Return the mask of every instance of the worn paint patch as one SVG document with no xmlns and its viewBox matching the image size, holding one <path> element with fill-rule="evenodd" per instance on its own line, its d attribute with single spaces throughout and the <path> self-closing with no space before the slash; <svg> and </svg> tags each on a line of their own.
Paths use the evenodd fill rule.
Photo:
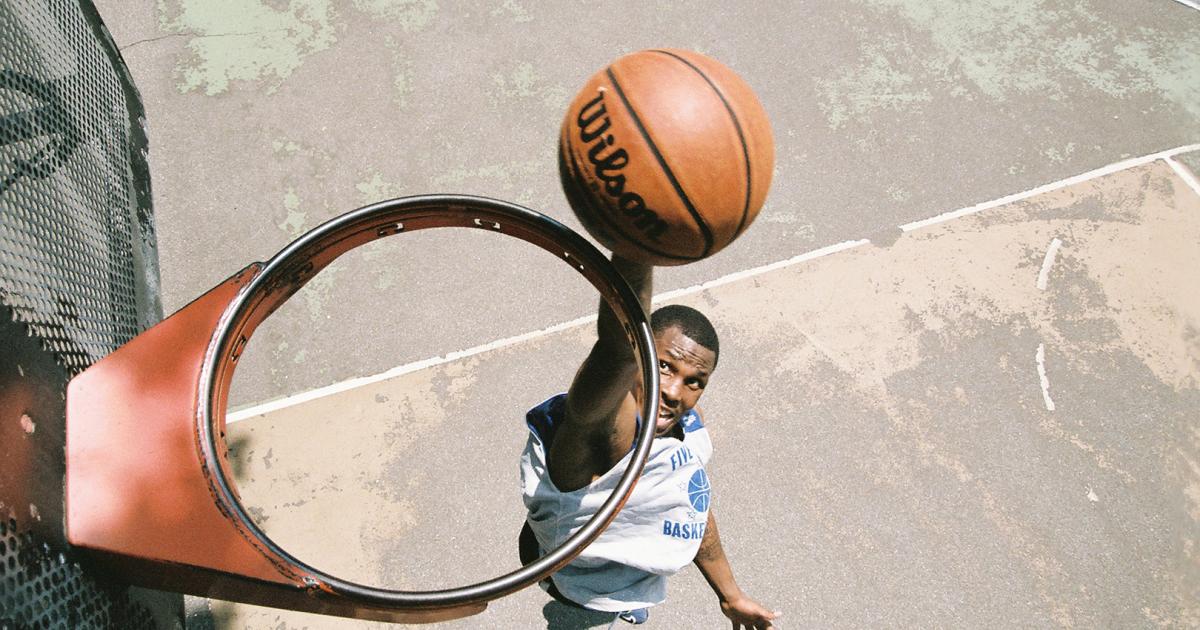
<svg viewBox="0 0 1200 630">
<path fill-rule="evenodd" d="M 533 21 L 533 17 L 523 3 L 516 0 L 504 0 L 501 4 L 491 10 L 492 17 L 506 17 L 510 19 L 515 23 L 527 23 Z"/>
<path fill-rule="evenodd" d="M 272 149 L 277 153 L 282 153 L 290 155 L 294 155 L 300 152 L 302 148 L 298 143 L 288 140 L 276 140 L 272 141 Z"/>
<path fill-rule="evenodd" d="M 1048 99 L 1062 99 L 1075 92 L 1080 84 L 1114 98 L 1127 98 L 1136 94 L 1158 94 L 1200 118 L 1200 32 L 1193 30 L 1182 37 L 1142 29 L 1127 33 L 1104 21 L 1105 7 L 1094 2 L 1062 3 L 1045 0 L 997 0 L 965 3 L 952 0 L 862 0 L 863 4 L 894 9 L 918 30 L 926 32 L 941 51 L 940 56 L 982 93 L 996 99 L 1034 93 Z"/>
<path fill-rule="evenodd" d="M 546 164 L 553 164 L 553 155 L 549 154 L 537 159 L 500 163 L 474 168 L 449 169 L 432 180 L 434 189 L 459 190 L 469 189 L 468 184 L 475 184 L 476 189 L 523 204 L 530 204 L 537 196 L 537 192 L 532 184 L 544 176 Z M 553 152 L 553 146 L 542 150 L 548 153 Z"/>
<path fill-rule="evenodd" d="M 406 54 L 403 48 L 394 37 L 388 36 L 385 41 L 391 57 L 391 63 L 393 99 L 399 109 L 404 110 L 408 105 L 408 100 L 414 89 L 413 83 L 414 65 L 412 61 Z"/>
<path fill-rule="evenodd" d="M 285 194 L 283 200 L 283 205 L 286 212 L 285 218 L 277 225 L 283 231 L 293 240 L 304 233 L 306 224 L 307 213 L 300 210 L 300 199 L 294 188 L 289 188 Z"/>
<path fill-rule="evenodd" d="M 1053 346 L 1056 370 L 1082 369 L 1073 354 L 1132 352 L 1163 384 L 1179 390 L 1200 388 L 1200 354 L 1194 344 L 1180 343 L 1189 330 L 1200 330 L 1200 296 L 1187 288 L 1200 261 L 1193 235 L 1200 230 L 1200 200 L 1191 200 L 1160 185 L 1171 173 L 1158 164 L 1074 187 L 1057 196 L 1057 204 L 1039 200 L 943 226 L 908 233 L 890 246 L 887 265 L 875 260 L 877 249 L 858 249 L 818 262 L 820 271 L 806 277 L 804 294 L 782 297 L 768 309 L 748 295 L 757 288 L 736 286 L 723 293 L 725 315 L 733 322 L 755 322 L 737 333 L 754 345 L 777 347 L 780 339 L 796 339 L 796 344 L 764 361 L 762 383 L 785 377 L 812 383 L 815 365 L 830 364 L 891 417 L 898 431 L 913 436 L 918 452 L 962 480 L 973 477 L 968 464 L 940 451 L 914 412 L 893 399 L 889 383 L 900 374 L 928 371 L 927 362 L 996 326 L 1011 336 L 1031 332 L 1044 341 L 1044 347 L 1035 343 L 1023 357 L 996 357 L 1003 368 L 1027 372 L 1028 396 L 1052 412 L 1061 401 L 1050 402 L 1044 361 Z M 1132 484 L 1136 479 L 1119 465 L 1119 454 L 1047 415 L 1041 416 L 1039 431 L 1089 458 L 1096 467 Z M 1046 259 L 1044 243 L 1072 233 L 1069 261 L 1058 260 L 1064 278 L 1043 288 L 1035 280 Z M 1075 217 L 1076 205 L 1089 206 L 1097 200 L 1107 216 L 1098 221 L 1089 211 Z M 1072 326 L 1103 326 L 1087 335 L 1071 334 Z M 781 401 L 785 412 L 804 412 Z M 1067 261 L 1076 277 L 1065 278 Z M 797 317 L 804 313 L 820 313 L 820 317 Z"/>
<path fill-rule="evenodd" d="M 393 183 L 384 179 L 382 174 L 378 170 L 373 170 L 369 178 L 356 184 L 355 187 L 359 192 L 360 200 L 364 203 L 372 203 L 393 198 L 399 196 L 399 187 Z"/>
<path fill-rule="evenodd" d="M 1043 155 L 1053 163 L 1065 163 L 1075 153 L 1076 147 L 1076 143 L 1072 142 L 1068 142 L 1063 147 L 1048 147 L 1042 151 Z"/>
<path fill-rule="evenodd" d="M 978 215 L 906 233 L 888 248 L 858 248 L 790 269 L 791 279 L 725 285 L 714 320 L 731 339 L 729 361 L 752 361 L 726 414 L 711 414 L 735 440 L 777 422 L 787 427 L 771 436 L 786 461 L 803 461 L 787 479 L 821 506 L 794 505 L 813 526 L 808 536 L 886 571 L 877 553 L 893 544 L 854 522 L 855 509 L 875 528 L 880 521 L 862 504 L 889 501 L 893 490 L 912 507 L 892 511 L 922 526 L 902 530 L 901 553 L 928 540 L 960 541 L 955 525 L 965 514 L 988 542 L 968 548 L 990 554 L 1028 588 L 1022 593 L 1048 624 L 1093 626 L 1107 614 L 1074 594 L 1082 583 L 1102 598 L 1152 580 L 1151 599 L 1173 623 L 1190 617 L 1178 604 L 1190 601 L 1188 588 L 1175 590 L 1181 575 L 1175 549 L 1195 549 L 1193 521 L 1200 501 L 1200 470 L 1195 445 L 1179 439 L 1200 386 L 1200 362 L 1185 366 L 1178 330 L 1200 323 L 1200 296 L 1186 286 L 1200 262 L 1200 206 L 1182 188 L 1166 186 L 1172 172 L 1159 162 Z M 1080 540 L 1134 557 L 1120 578 L 1070 547 Z M 1133 531 L 1148 523 L 1169 522 L 1167 534 L 1099 535 L 1114 521 Z M 1050 283 L 1036 283 L 1055 238 L 1063 243 Z M 1046 363 L 1056 409 L 1049 412 L 1037 364 Z M 735 412 L 752 406 L 758 425 Z M 832 487 L 823 470 L 837 470 L 837 485 Z M 1079 527 L 1064 536 L 1046 530 Z M 933 571 L 940 574 L 955 564 L 947 561 Z M 987 579 L 1009 580 L 990 570 Z M 779 395 L 794 387 L 801 395 Z"/>
<path fill-rule="evenodd" d="M 493 105 L 516 100 L 534 100 L 549 108 L 557 110 L 565 109 L 572 94 L 570 89 L 561 85 L 549 84 L 537 71 L 535 66 L 528 62 L 519 62 L 504 70 L 491 73 L 492 86 L 488 93 Z"/>
<path fill-rule="evenodd" d="M 1200 48 L 1200 30 L 1193 29 L 1188 37 L 1171 37 L 1146 29 L 1141 29 L 1138 39 L 1122 43 L 1115 50 L 1122 64 L 1145 78 L 1133 84 L 1144 89 L 1155 89 L 1170 101 L 1182 107 L 1195 117 L 1200 118 Z"/>
<path fill-rule="evenodd" d="M 901 70 L 901 63 L 913 56 L 913 51 L 870 44 L 863 48 L 860 63 L 843 68 L 833 79 L 817 79 L 816 85 L 820 100 L 820 106 L 831 129 L 838 130 L 851 121 L 876 110 L 910 111 L 933 99 L 929 91 L 915 82 L 912 74 Z"/>
<path fill-rule="evenodd" d="M 1175 161 L 1183 165 L 1194 178 L 1200 180 L 1200 151 L 1193 151 L 1175 156 Z M 1196 194 L 1200 195 L 1200 191 Z"/>
<path fill-rule="evenodd" d="M 911 198 L 911 193 L 905 189 L 894 184 L 890 184 L 886 191 L 889 198 L 897 202 L 905 202 Z"/>
<path fill-rule="evenodd" d="M 439 10 L 437 0 L 354 0 L 354 6 L 359 10 L 370 14 L 376 17 L 389 19 L 389 23 L 408 33 L 420 31 L 429 26 L 437 17 Z"/>
<path fill-rule="evenodd" d="M 479 362 L 479 358 L 473 358 L 467 361 L 448 363 L 440 368 L 432 382 L 433 390 L 442 406 L 449 404 L 465 405 L 467 395 L 476 384 L 476 375 L 475 371 Z"/>
<path fill-rule="evenodd" d="M 272 2 L 249 0 L 158 0 L 160 26 L 165 31 L 186 36 L 189 54 L 176 68 L 179 92 L 201 91 L 210 96 L 226 92 L 233 81 L 266 81 L 266 92 L 271 93 L 301 65 L 306 57 L 329 48 L 337 39 L 332 21 L 334 11 L 329 0 L 292 0 L 284 6 Z"/>
<path fill-rule="evenodd" d="M 765 529 L 783 530 L 785 519 L 804 518 L 804 540 L 774 550 L 788 563 L 804 563 L 814 550 L 827 554 L 833 571 L 848 565 L 846 584 L 865 575 L 896 575 L 928 561 L 914 577 L 947 577 L 946 595 L 963 599 L 959 612 L 986 608 L 999 595 L 1021 603 L 1022 626 L 1130 624 L 1129 613 L 1188 627 L 1196 537 L 1186 520 L 1200 500 L 1195 441 L 1176 441 L 1197 390 L 1171 391 L 1172 364 L 1154 345 L 1178 345 L 1175 326 L 1197 331 L 1197 300 L 1188 271 L 1200 265 L 1194 235 L 1200 231 L 1200 208 L 1161 162 L 958 220 L 906 232 L 887 248 L 861 247 L 689 297 L 709 305 L 728 347 L 730 365 L 745 366 L 712 389 L 710 427 L 722 453 L 755 453 L 754 462 L 720 458 L 728 475 L 739 469 L 783 471 L 768 489 L 779 505 Z M 273 429 L 272 440 L 298 435 L 333 418 L 361 418 L 375 409 L 399 419 L 366 450 L 339 441 L 318 455 L 351 466 L 382 451 L 396 464 L 425 453 L 473 455 L 497 443 L 470 444 L 483 420 L 509 416 L 489 412 L 509 391 L 485 393 L 488 405 L 453 432 L 461 395 L 496 380 L 473 364 L 454 369 L 442 366 L 306 406 L 307 426 L 282 421 Z M 409 497 L 461 491 L 474 462 L 453 460 L 446 475 L 386 475 L 392 506 L 375 511 L 392 521 L 362 535 L 384 549 L 423 522 L 422 507 L 440 517 L 434 527 L 462 540 L 493 530 L 457 522 Z M 1059 408 L 1053 415 L 1045 412 L 1031 354 L 1044 342 Z M 329 494 L 362 483 L 360 500 L 384 494 L 371 476 L 346 473 L 317 486 Z M 479 360 L 497 371 L 544 361 L 566 366 L 569 360 L 533 354 Z M 539 339 L 541 345 L 587 347 L 592 330 L 578 326 L 570 334 Z M 1055 238 L 1063 247 L 1044 288 L 1037 281 Z M 872 583 L 870 589 L 904 588 L 914 580 Z M 732 448 L 756 437 L 770 444 L 757 450 Z M 430 436 L 452 436 L 454 448 L 435 448 Z M 1182 486 L 1174 468 L 1178 454 L 1188 460 Z M 1129 285 L 1157 274 L 1154 285 L 1140 289 Z M 499 518 L 503 535 L 518 519 Z M 296 509 L 288 518 L 322 517 Z M 1130 302 L 1145 302 L 1145 312 L 1129 311 Z M 1124 317 L 1145 330 L 1126 330 Z M 986 612 L 972 625 L 988 625 Z"/>
<path fill-rule="evenodd" d="M 815 240 L 815 228 L 811 222 L 805 218 L 795 214 L 780 212 L 769 212 L 759 216 L 758 221 L 765 224 L 773 224 L 772 229 L 781 234 L 787 235 L 793 238 L 798 242 L 811 242 Z"/>
<path fill-rule="evenodd" d="M 1121 249 L 1094 247 L 1073 252 L 1093 280 L 1106 288 L 1112 296 L 1104 312 L 1110 314 L 1123 342 L 1138 355 L 1161 381 L 1177 389 L 1200 389 L 1200 347 L 1195 338 L 1195 331 L 1200 329 L 1200 294 L 1195 289 L 1195 269 L 1200 269 L 1200 253 L 1195 246 L 1195 235 L 1200 232 L 1200 200 L 1183 186 L 1163 188 L 1155 182 L 1169 180 L 1171 173 L 1165 165 L 1157 163 L 1141 171 L 1122 174 L 1121 178 L 1139 178 L 1137 187 L 1146 196 L 1143 202 L 1162 210 L 1142 217 L 1135 225 L 1105 224 L 1097 226 L 1096 238 L 1103 242 L 1123 242 L 1127 245 Z M 1103 196 L 1107 205 L 1121 206 L 1125 195 L 1113 192 Z M 1171 335 L 1162 335 L 1162 326 L 1171 327 Z M 1145 322 L 1159 322 L 1159 326 L 1147 326 Z"/>
<path fill-rule="evenodd" d="M 1195 523 L 1200 523 L 1200 462 L 1181 449 L 1178 455 L 1184 464 L 1183 470 L 1186 477 L 1185 494 L 1187 501 L 1188 514 Z M 1193 453 L 1200 453 L 1200 427 L 1191 427 L 1190 439 Z"/>
<path fill-rule="evenodd" d="M 240 441 L 244 455 L 239 457 L 244 469 L 238 483 L 245 503 L 256 512 L 256 520 L 272 538 L 297 555 L 343 578 L 379 583 L 379 553 L 371 532 L 386 531 L 392 535 L 402 535 L 414 520 L 415 508 L 409 499 L 398 495 L 382 481 L 389 455 L 387 437 L 394 410 L 351 396 L 342 399 L 318 401 L 303 408 L 283 410 L 253 423 L 240 423 L 229 428 L 230 439 Z M 267 455 L 256 461 L 251 455 L 255 449 L 269 448 Z M 337 420 L 354 416 L 352 431 Z"/>
<path fill-rule="evenodd" d="M 324 315 L 325 307 L 329 304 L 333 290 L 337 283 L 337 279 L 340 272 L 339 261 L 334 261 L 303 286 L 297 295 L 303 301 L 311 321 L 329 317 Z"/>
</svg>

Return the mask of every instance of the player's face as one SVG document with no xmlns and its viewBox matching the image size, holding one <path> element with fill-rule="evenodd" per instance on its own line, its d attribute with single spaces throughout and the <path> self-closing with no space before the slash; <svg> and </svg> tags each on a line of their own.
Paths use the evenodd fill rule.
<svg viewBox="0 0 1200 630">
<path fill-rule="evenodd" d="M 655 434 L 660 436 L 670 432 L 683 416 L 695 406 L 705 389 L 715 367 L 716 355 L 711 349 L 701 345 L 682 333 L 678 327 L 670 327 L 657 334 L 655 339 L 660 377 L 660 401 Z"/>
</svg>

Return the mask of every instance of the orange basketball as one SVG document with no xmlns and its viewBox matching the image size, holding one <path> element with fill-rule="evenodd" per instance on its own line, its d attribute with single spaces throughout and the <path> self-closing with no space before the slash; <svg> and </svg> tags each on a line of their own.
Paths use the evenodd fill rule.
<svg viewBox="0 0 1200 630">
<path fill-rule="evenodd" d="M 591 77 L 570 105 L 561 129 L 559 147 L 560 177 L 571 206 L 584 227 L 602 244 L 621 256 L 656 265 L 679 265 L 709 257 L 736 239 L 754 220 L 766 197 L 774 166 L 773 140 L 767 115 L 751 88 L 727 66 L 695 52 L 658 48 L 625 55 Z"/>
</svg>

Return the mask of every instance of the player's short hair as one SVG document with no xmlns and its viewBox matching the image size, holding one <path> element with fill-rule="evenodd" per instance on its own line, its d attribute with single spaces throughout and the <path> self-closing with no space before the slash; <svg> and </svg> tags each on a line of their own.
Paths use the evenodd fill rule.
<svg viewBox="0 0 1200 630">
<path fill-rule="evenodd" d="M 651 316 L 651 329 L 656 336 L 662 332 L 672 327 L 678 327 L 683 334 L 702 346 L 711 350 L 714 354 L 714 368 L 719 356 L 719 342 L 717 333 L 708 318 L 697 310 L 687 306 L 674 304 L 661 307 L 653 312 Z"/>
</svg>

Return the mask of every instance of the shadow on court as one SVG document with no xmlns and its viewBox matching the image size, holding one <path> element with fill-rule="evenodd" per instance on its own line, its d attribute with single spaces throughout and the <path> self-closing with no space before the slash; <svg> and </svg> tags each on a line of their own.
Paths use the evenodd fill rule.
<svg viewBox="0 0 1200 630">
<path fill-rule="evenodd" d="M 542 613 L 547 622 L 547 630 L 586 630 L 596 628 L 608 628 L 612 626 L 615 617 L 613 613 L 600 612 L 571 607 L 556 601 L 551 601 L 542 608 Z"/>
</svg>

